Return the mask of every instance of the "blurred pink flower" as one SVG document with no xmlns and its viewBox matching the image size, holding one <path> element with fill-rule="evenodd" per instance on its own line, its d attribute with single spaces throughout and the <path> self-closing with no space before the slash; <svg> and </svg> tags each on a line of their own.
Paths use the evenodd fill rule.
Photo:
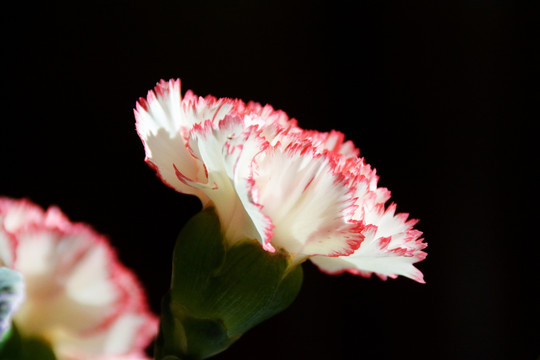
<svg viewBox="0 0 540 360">
<path fill-rule="evenodd" d="M 37 336 L 49 342 L 59 360 L 78 360 L 89 359 L 112 360 L 145 359 L 144 350 L 157 332 L 157 319 L 149 310 L 143 290 L 133 273 L 120 264 L 115 253 L 105 238 L 86 225 L 79 223 L 71 223 L 57 207 L 50 207 L 46 212 L 29 201 L 0 198 L 0 265 L 16 270 L 23 275 L 26 288 L 26 298 L 12 320 L 22 336 Z"/>
<path fill-rule="evenodd" d="M 423 283 L 422 273 L 412 265 L 425 258 L 426 253 L 422 251 L 426 246 L 419 231 L 413 229 L 414 220 L 407 221 L 408 214 L 395 214 L 395 205 L 384 207 L 390 196 L 388 189 L 377 187 L 378 175 L 363 160 L 352 142 L 344 140 L 344 135 L 336 131 L 325 133 L 300 129 L 295 120 L 267 105 L 224 98 L 197 97 L 189 90 L 182 99 L 179 80 L 161 81 L 145 98 L 139 99 L 135 111 L 137 132 L 144 144 L 147 162 L 167 185 L 180 192 L 198 196 L 204 207 L 214 207 L 220 219 L 226 238 L 233 243 L 255 238 L 269 252 L 284 251 L 297 263 L 309 258 L 322 270 L 328 273 L 348 272 L 369 277 L 375 271 L 382 279 L 402 275 Z"/>
</svg>

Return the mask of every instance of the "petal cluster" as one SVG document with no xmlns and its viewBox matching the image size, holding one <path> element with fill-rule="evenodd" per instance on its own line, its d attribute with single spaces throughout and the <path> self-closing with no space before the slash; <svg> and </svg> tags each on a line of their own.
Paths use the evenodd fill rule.
<svg viewBox="0 0 540 360">
<path fill-rule="evenodd" d="M 26 289 L 26 298 L 12 319 L 22 336 L 37 336 L 50 343 L 58 359 L 74 360 L 95 359 L 110 360 L 145 359 L 144 350 L 157 331 L 157 319 L 150 312 L 142 289 L 134 274 L 122 265 L 105 238 L 83 224 L 70 222 L 55 206 L 45 211 L 28 201 L 0 198 L 0 265 L 14 270 L 23 275 Z"/>
<path fill-rule="evenodd" d="M 137 132 L 144 144 L 147 162 L 167 185 L 180 192 L 198 196 L 204 207 L 214 207 L 218 213 L 225 235 L 232 243 L 255 238 L 266 251 L 286 251 L 295 262 L 310 259 L 325 272 L 332 273 L 348 272 L 366 276 L 376 273 L 382 278 L 403 275 L 422 282 L 422 274 L 412 265 L 425 257 L 421 233 L 413 228 L 415 221 L 407 221 L 407 215 L 395 213 L 395 205 L 384 207 L 390 196 L 388 189 L 377 187 L 378 175 L 360 158 L 358 149 L 339 132 L 333 131 L 326 133 L 302 129 L 282 111 L 276 111 L 271 106 L 227 98 L 197 97 L 190 90 L 182 98 L 180 80 L 161 81 L 146 97 L 138 100 L 135 111 Z"/>
</svg>

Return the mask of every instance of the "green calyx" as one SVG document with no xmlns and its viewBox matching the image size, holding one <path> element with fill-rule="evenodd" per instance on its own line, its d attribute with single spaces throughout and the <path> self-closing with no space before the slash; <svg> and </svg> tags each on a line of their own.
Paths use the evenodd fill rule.
<svg viewBox="0 0 540 360">
<path fill-rule="evenodd" d="M 21 335 L 17 330 L 16 326 L 12 325 L 8 332 L 4 334 L 0 342 L 0 360 L 57 360 L 52 349 L 45 341 L 35 337 L 26 337 Z"/>
<path fill-rule="evenodd" d="M 292 266 L 289 258 L 283 254 L 272 254 L 263 250 L 257 241 L 245 241 L 229 246 L 223 237 L 219 220 L 213 209 L 208 209 L 201 212 L 191 219 L 180 233 L 174 250 L 171 289 L 163 299 L 160 330 L 155 349 L 155 358 L 159 360 L 170 359 L 205 359 L 225 350 L 244 333 L 256 325 L 284 310 L 294 301 L 301 287 L 302 281 L 302 268 L 298 265 Z"/>
</svg>

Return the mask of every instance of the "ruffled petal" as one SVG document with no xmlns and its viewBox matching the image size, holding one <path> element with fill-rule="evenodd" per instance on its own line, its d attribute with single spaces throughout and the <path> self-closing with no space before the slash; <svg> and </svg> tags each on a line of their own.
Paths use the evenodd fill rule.
<svg viewBox="0 0 540 360">
<path fill-rule="evenodd" d="M 221 222 L 226 238 L 233 243 L 241 239 L 258 239 L 266 250 L 273 251 L 269 243 L 268 233 L 271 232 L 272 225 L 268 218 L 261 214 L 257 206 L 247 201 L 249 176 L 250 162 L 254 155 L 264 150 L 268 144 L 256 126 L 245 127 L 244 119 L 238 116 L 227 116 L 217 124 L 208 121 L 198 126 L 194 126 L 189 139 L 189 146 L 193 155 L 204 163 L 207 179 L 204 183 L 184 180 L 204 193 L 210 200 L 209 204 L 215 207 Z M 181 176 L 179 171 L 176 176 Z"/>
<path fill-rule="evenodd" d="M 175 174 L 179 168 L 185 178 L 197 181 L 204 181 L 206 176 L 202 163 L 193 157 L 186 146 L 188 134 L 193 126 L 208 120 L 219 121 L 228 113 L 233 106 L 233 102 L 227 99 L 216 100 L 214 97 L 198 98 L 190 92 L 182 100 L 180 80 L 171 80 L 167 82 L 162 80 L 153 91 L 149 91 L 146 99 L 140 98 L 136 105 L 135 114 L 137 131 L 144 144 L 147 164 L 154 168 L 164 183 L 180 192 L 198 196 L 205 205 L 207 200 L 203 193 L 181 181 Z"/>
<path fill-rule="evenodd" d="M 255 159 L 261 154 L 267 151 L 269 144 L 266 138 L 259 129 L 251 127 L 243 132 L 241 136 L 233 137 L 227 142 L 224 157 L 228 176 L 232 179 L 232 182 L 246 216 L 251 220 L 256 231 L 255 237 L 266 251 L 275 252 L 275 249 L 271 242 L 273 234 L 274 225 L 270 216 L 266 215 L 263 210 L 263 206 L 257 202 L 258 194 L 257 190 L 254 186 L 255 182 L 254 175 L 256 164 Z M 235 227 L 242 224 L 230 224 Z"/>
<path fill-rule="evenodd" d="M 238 115 L 244 119 L 244 123 L 246 127 L 254 125 L 260 131 L 260 135 L 264 137 L 266 141 L 272 145 L 276 145 L 276 143 L 283 140 L 282 135 L 290 133 L 301 133 L 302 131 L 297 125 L 297 121 L 288 117 L 286 113 L 280 110 L 274 110 L 272 106 L 268 105 L 262 106 L 258 103 L 254 102 L 250 102 L 246 105 L 239 100 L 235 109 Z"/>
<path fill-rule="evenodd" d="M 346 179 L 335 171 L 335 166 L 330 157 L 317 153 L 315 148 L 309 145 L 291 142 L 285 149 L 280 146 L 272 147 L 256 158 L 251 193 L 251 198 L 273 222 L 274 226 L 273 246 L 284 250 L 298 257 L 318 255 L 333 256 L 350 254 L 359 246 L 363 238 L 361 231 L 363 227 L 361 223 L 351 219 L 354 212 L 354 189 L 349 186 Z"/>
<path fill-rule="evenodd" d="M 303 132 L 303 137 L 309 140 L 317 150 L 318 153 L 323 153 L 328 152 L 340 158 L 340 161 L 357 158 L 360 152 L 354 145 L 352 141 L 345 141 L 345 135 L 339 131 L 333 130 L 329 132 L 320 132 L 313 130 L 308 130 Z"/>
<path fill-rule="evenodd" d="M 257 125 L 260 129 L 266 132 L 267 140 L 271 140 L 280 133 L 296 127 L 296 121 L 288 118 L 284 112 L 274 110 L 270 105 L 262 106 L 254 101 L 246 104 L 240 100 L 233 100 L 225 98 L 217 99 L 211 96 L 199 97 L 188 91 L 182 100 L 180 80 L 162 81 L 153 90 L 149 91 L 146 99 L 140 98 L 136 105 L 135 114 L 137 131 L 144 145 L 147 163 L 156 170 L 159 176 L 166 184 L 180 192 L 198 196 L 205 206 L 208 200 L 198 188 L 188 185 L 192 182 L 206 183 L 206 174 L 204 165 L 200 160 L 192 155 L 187 144 L 189 136 L 193 129 L 207 121 L 211 122 L 214 127 L 229 114 L 237 115 L 245 119 L 245 126 Z"/>
<path fill-rule="evenodd" d="M 422 233 L 412 228 L 416 224 L 415 220 L 407 220 L 408 214 L 395 214 L 395 207 L 393 203 L 385 212 L 383 204 L 379 205 L 365 212 L 367 225 L 364 232 L 365 238 L 360 247 L 352 255 L 333 258 L 316 256 L 310 259 L 322 270 L 331 274 L 336 274 L 347 272 L 368 277 L 374 272 L 383 280 L 388 277 L 395 278 L 400 275 L 410 278 L 424 284 L 422 273 L 412 264 L 423 260 L 427 254 L 421 250 L 427 246 L 420 237 Z"/>
</svg>

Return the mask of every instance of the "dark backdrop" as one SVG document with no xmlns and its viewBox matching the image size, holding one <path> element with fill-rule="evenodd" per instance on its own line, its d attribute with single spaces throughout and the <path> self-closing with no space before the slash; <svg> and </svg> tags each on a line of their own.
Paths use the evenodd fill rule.
<svg viewBox="0 0 540 360">
<path fill-rule="evenodd" d="M 532 35 L 538 9 L 501 1 L 212 1 L 124 1 L 94 2 L 77 1 L 36 5 L 24 2 L 2 6 L 2 86 L 0 195 L 29 198 L 43 206 L 58 204 L 72 220 L 86 222 L 110 237 L 122 261 L 137 272 L 146 287 L 153 310 L 158 312 L 161 295 L 167 290 L 173 241 L 184 222 L 201 208 L 197 199 L 177 193 L 165 186 L 144 163 L 144 151 L 134 127 L 133 106 L 158 80 L 181 77 L 184 90 L 191 89 L 197 94 L 239 98 L 271 104 L 298 119 L 301 127 L 322 130 L 338 129 L 354 142 L 381 176 L 380 185 L 390 188 L 399 210 L 421 220 L 418 226 L 429 244 L 427 259 L 417 266 L 425 273 L 426 286 L 403 278 L 385 281 L 348 276 L 328 277 L 306 263 L 304 287 L 296 302 L 285 312 L 253 330 L 217 359 L 535 359 L 539 354 L 538 298 L 532 296 L 538 288 L 538 223 L 535 198 L 537 181 L 536 132 L 532 126 L 532 108 L 538 106 L 537 42 Z"/>
</svg>

